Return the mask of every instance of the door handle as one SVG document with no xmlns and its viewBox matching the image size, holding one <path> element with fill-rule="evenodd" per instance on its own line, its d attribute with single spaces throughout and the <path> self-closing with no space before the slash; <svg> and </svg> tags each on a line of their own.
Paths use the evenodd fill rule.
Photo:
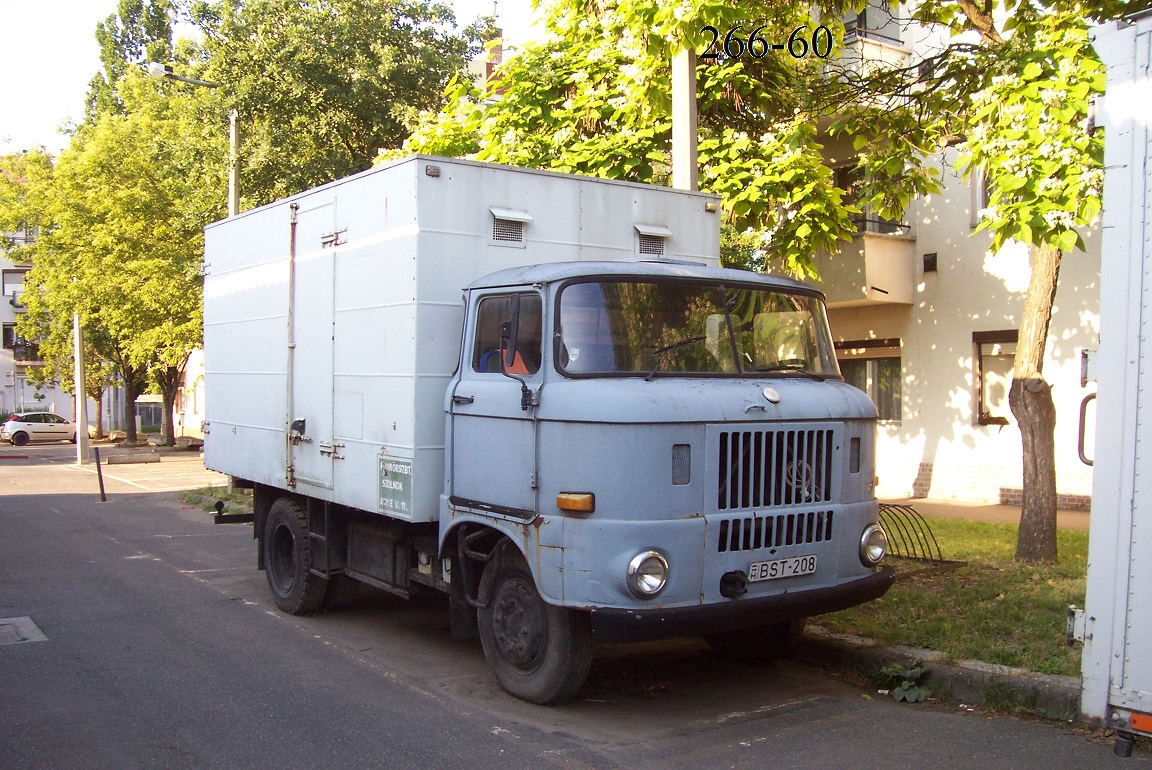
<svg viewBox="0 0 1152 770">
<path fill-rule="evenodd" d="M 452 400 L 453 403 L 459 405 L 470 404 L 474 403 L 474 397 L 471 396 L 453 395 Z"/>
<path fill-rule="evenodd" d="M 1093 466 L 1095 462 L 1086 456 L 1085 451 L 1085 433 L 1088 404 L 1098 396 L 1095 392 L 1086 396 L 1083 400 L 1080 406 L 1078 438 L 1078 450 L 1079 458 L 1084 465 Z"/>
</svg>

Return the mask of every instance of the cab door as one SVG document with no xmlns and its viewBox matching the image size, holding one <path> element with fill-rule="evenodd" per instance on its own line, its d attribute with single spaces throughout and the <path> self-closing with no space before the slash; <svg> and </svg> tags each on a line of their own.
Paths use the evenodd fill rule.
<svg viewBox="0 0 1152 770">
<path fill-rule="evenodd" d="M 533 517 L 536 510 L 536 461 L 533 417 L 535 408 L 525 402 L 524 391 L 535 392 L 540 387 L 542 343 L 542 298 L 538 292 L 505 290 L 486 293 L 470 303 L 460 370 L 450 398 L 451 443 L 451 504 L 526 519 Z"/>
</svg>

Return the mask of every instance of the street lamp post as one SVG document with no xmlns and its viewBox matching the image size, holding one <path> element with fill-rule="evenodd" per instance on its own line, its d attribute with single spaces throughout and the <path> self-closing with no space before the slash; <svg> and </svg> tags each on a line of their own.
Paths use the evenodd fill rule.
<svg viewBox="0 0 1152 770">
<path fill-rule="evenodd" d="M 82 327 L 78 311 L 73 319 L 74 365 L 74 386 L 76 402 L 75 410 L 76 446 L 76 465 L 83 465 L 87 460 L 89 445 L 84 357 Z"/>
<path fill-rule="evenodd" d="M 230 112 L 228 172 L 228 217 L 235 216 L 239 210 L 239 182 L 238 159 L 239 134 L 238 123 L 238 112 L 234 107 Z M 145 67 L 147 72 L 153 77 L 173 80 L 193 85 L 215 89 L 220 87 L 218 83 L 182 76 L 175 73 L 170 65 L 166 65 L 156 62 L 149 62 Z"/>
</svg>

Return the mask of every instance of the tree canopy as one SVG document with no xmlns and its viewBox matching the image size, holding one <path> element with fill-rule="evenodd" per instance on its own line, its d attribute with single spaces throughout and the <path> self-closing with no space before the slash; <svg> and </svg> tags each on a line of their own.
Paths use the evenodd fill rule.
<svg viewBox="0 0 1152 770">
<path fill-rule="evenodd" d="M 120 0 L 118 11 L 96 27 L 103 69 L 91 81 L 86 118 L 57 162 L 40 152 L 6 158 L 0 183 L 0 212 L 7 230 L 9 221 L 40 226 L 40 237 L 17 257 L 34 262 L 24 290 L 28 311 L 18 323 L 22 336 L 38 340 L 45 365 L 30 375 L 72 387 L 71 316 L 80 312 L 85 330 L 89 392 L 96 398 L 114 369 L 131 405 L 150 381 L 164 395 L 164 435 L 172 443 L 172 407 L 188 355 L 201 341 L 203 226 L 225 215 L 228 112 L 238 110 L 244 135 L 239 160 L 246 208 L 367 168 L 380 147 L 395 146 L 407 136 L 406 123 L 417 111 L 436 108 L 449 77 L 463 70 L 485 27 L 482 23 L 458 33 L 448 6 L 416 0 L 243 0 Z M 215 87 L 148 78 L 142 65 L 154 61 Z M 200 40 L 173 40 L 179 23 L 197 25 Z"/>
<path fill-rule="evenodd" d="M 856 231 L 850 218 L 865 207 L 886 218 L 900 218 L 914 197 L 941 190 L 940 159 L 953 160 L 962 174 L 980 173 L 988 183 L 991 204 L 978 229 L 989 233 L 993 251 L 1012 240 L 1032 248 L 1032 278 L 1023 309 L 1011 401 L 1024 438 L 1024 506 L 1018 559 L 1055 559 L 1054 407 L 1041 371 L 1061 254 L 1084 246 L 1081 232 L 1100 212 L 1102 137 L 1088 128 L 1089 103 L 1104 90 L 1104 71 L 1088 40 L 1089 26 L 1146 7 L 1147 3 L 1114 2 L 928 0 L 907 5 L 909 16 L 895 20 L 917 38 L 910 55 L 862 56 L 863 45 L 844 46 L 846 13 L 864 10 L 866 2 L 818 2 L 812 6 L 695 0 L 666 4 L 650 0 L 542 0 L 549 38 L 527 46 L 480 89 L 459 80 L 448 89 L 448 105 L 438 113 L 426 112 L 403 148 L 642 181 L 664 181 L 670 161 L 670 60 L 684 46 L 720 56 L 697 65 L 700 187 L 721 194 L 728 221 L 726 253 L 743 252 L 757 267 L 808 276 L 817 249 L 833 251 Z M 825 146 L 830 140 L 851 141 L 858 183 L 851 199 L 835 187 Z M 814 26 L 826 28 L 834 44 L 829 57 L 814 56 Z M 799 33 L 805 45 L 780 51 L 767 45 L 789 42 Z M 868 4 L 870 13 L 898 8 L 881 1 Z"/>
<path fill-rule="evenodd" d="M 81 127 L 74 141 L 61 155 L 47 184 L 51 194 L 42 213 L 48 225 L 30 248 L 34 264 L 24 288 L 28 312 L 19 320 L 22 335 L 40 339 L 46 374 L 70 383 L 72 313 L 80 313 L 88 342 L 101 359 L 112 363 L 122 376 L 131 404 L 143 384 L 143 372 L 180 368 L 200 341 L 202 224 L 222 215 L 223 153 L 211 122 L 203 118 L 216 106 L 202 94 L 156 86 L 142 71 L 128 71 L 119 83 L 118 93 L 125 110 L 104 113 Z"/>
<path fill-rule="evenodd" d="M 238 111 L 244 136 L 241 163 L 242 190 L 246 202 L 254 206 L 368 168 L 380 148 L 398 146 L 409 135 L 407 125 L 418 111 L 438 109 L 447 80 L 461 72 L 478 49 L 483 23 L 460 32 L 454 31 L 455 19 L 447 4 L 415 0 L 218 0 L 193 6 L 192 16 L 203 33 L 203 47 L 183 62 L 205 79 L 219 83 L 225 103 Z"/>
</svg>

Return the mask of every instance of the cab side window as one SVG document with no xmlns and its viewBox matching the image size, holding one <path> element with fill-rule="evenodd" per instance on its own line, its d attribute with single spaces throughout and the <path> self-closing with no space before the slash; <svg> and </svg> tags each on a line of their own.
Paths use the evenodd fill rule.
<svg viewBox="0 0 1152 770">
<path fill-rule="evenodd" d="M 513 366 L 504 368 L 501 352 L 501 325 L 511 320 L 513 294 L 484 297 L 478 305 L 472 359 L 472 370 L 482 373 L 534 374 L 539 371 L 541 362 L 542 308 L 541 298 L 538 294 L 527 292 L 519 294 L 519 319 Z"/>
</svg>

